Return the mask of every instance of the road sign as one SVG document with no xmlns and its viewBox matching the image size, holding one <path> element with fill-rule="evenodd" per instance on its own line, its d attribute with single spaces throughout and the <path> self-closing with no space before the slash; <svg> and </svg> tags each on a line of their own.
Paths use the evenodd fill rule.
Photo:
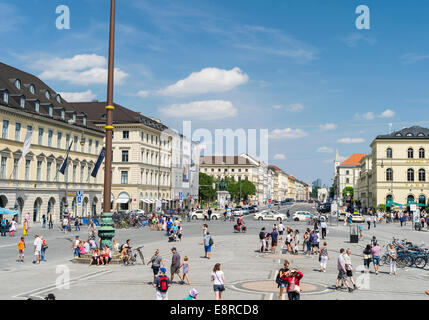
<svg viewBox="0 0 429 320">
<path fill-rule="evenodd" d="M 82 190 L 77 190 L 76 192 L 76 196 L 77 196 L 80 197 L 78 196 L 82 197 L 83 195 L 83 194 Z"/>
<path fill-rule="evenodd" d="M 192 195 L 190 195 L 189 198 L 192 199 Z"/>
<path fill-rule="evenodd" d="M 76 199 L 76 203 L 78 204 L 82 203 L 82 196 L 77 196 Z"/>
<path fill-rule="evenodd" d="M 183 200 L 183 192 L 180 192 L 179 195 L 180 202 L 181 201 Z"/>
<path fill-rule="evenodd" d="M 268 208 L 271 208 L 271 204 L 268 204 Z"/>
</svg>

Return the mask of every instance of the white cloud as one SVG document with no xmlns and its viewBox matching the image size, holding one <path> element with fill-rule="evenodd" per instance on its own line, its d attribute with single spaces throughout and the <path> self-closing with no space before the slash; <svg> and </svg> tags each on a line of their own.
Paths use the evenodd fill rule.
<svg viewBox="0 0 429 320">
<path fill-rule="evenodd" d="M 71 58 L 64 58 L 40 59 L 35 65 L 42 71 L 39 77 L 44 80 L 51 80 L 64 81 L 73 84 L 83 85 L 98 84 L 105 84 L 107 81 L 107 60 L 105 57 L 94 54 L 83 54 L 81 55 L 76 55 Z M 130 75 L 118 68 L 114 68 L 114 78 L 116 84 L 120 84 Z"/>
<path fill-rule="evenodd" d="M 326 146 L 321 146 L 323 147 L 319 147 L 317 150 L 317 152 L 322 153 L 333 153 L 334 151 L 333 149 Z"/>
<path fill-rule="evenodd" d="M 301 138 L 307 136 L 307 133 L 301 129 L 298 129 L 287 128 L 283 129 L 276 129 L 272 131 L 269 135 L 269 138 L 274 139 L 294 139 Z"/>
<path fill-rule="evenodd" d="M 294 104 L 292 104 L 287 107 L 287 110 L 291 112 L 301 112 L 304 108 L 304 106 L 302 104 L 298 103 Z"/>
<path fill-rule="evenodd" d="M 286 159 L 285 155 L 283 154 L 275 154 L 273 158 L 276 160 L 282 160 Z"/>
<path fill-rule="evenodd" d="M 427 59 L 429 59 L 429 55 L 428 54 L 424 55 L 418 55 L 413 53 L 409 53 L 407 54 L 402 56 L 401 59 L 403 62 L 403 64 L 410 64 L 414 63 Z"/>
<path fill-rule="evenodd" d="M 372 120 L 375 118 L 375 114 L 372 112 L 368 112 L 364 114 L 355 114 L 355 118 L 359 119 Z"/>
<path fill-rule="evenodd" d="M 137 96 L 138 96 L 142 98 L 147 98 L 150 94 L 150 92 L 149 91 L 141 90 L 137 92 Z"/>
<path fill-rule="evenodd" d="M 184 104 L 175 104 L 165 107 L 159 109 L 159 111 L 163 116 L 173 118 L 175 117 L 180 118 L 184 118 L 206 120 L 215 120 L 234 117 L 238 114 L 238 111 L 233 105 L 230 101 L 216 100 L 209 100 L 207 101 L 195 101 L 190 103 Z"/>
<path fill-rule="evenodd" d="M 90 90 L 86 90 L 88 91 L 80 92 L 59 92 L 62 98 L 69 102 L 85 102 L 92 101 L 97 96 Z"/>
<path fill-rule="evenodd" d="M 361 138 L 342 138 L 337 140 L 338 143 L 350 144 L 361 143 L 365 142 L 365 140 Z"/>
<path fill-rule="evenodd" d="M 238 86 L 246 83 L 249 79 L 248 75 L 243 72 L 240 68 L 236 67 L 230 70 L 226 70 L 215 68 L 205 68 L 198 72 L 193 72 L 186 78 L 177 82 L 176 83 L 156 92 L 161 95 L 172 96 L 186 96 L 198 94 L 202 94 L 216 92 L 223 92 L 231 90 Z"/>
<path fill-rule="evenodd" d="M 341 41 L 350 47 L 357 47 L 361 42 L 365 42 L 368 44 L 373 45 L 377 42 L 375 38 L 368 37 L 360 33 L 354 32 L 356 33 L 352 33 L 341 39 Z"/>
<path fill-rule="evenodd" d="M 275 105 L 271 108 L 278 110 L 282 108 L 282 106 L 280 105 Z"/>
<path fill-rule="evenodd" d="M 395 112 L 393 110 L 387 109 L 382 113 L 381 113 L 379 117 L 382 118 L 391 118 L 395 116 Z"/>
<path fill-rule="evenodd" d="M 320 125 L 320 128 L 323 130 L 333 130 L 337 128 L 338 126 L 336 124 L 332 123 L 325 123 L 327 124 Z"/>
</svg>

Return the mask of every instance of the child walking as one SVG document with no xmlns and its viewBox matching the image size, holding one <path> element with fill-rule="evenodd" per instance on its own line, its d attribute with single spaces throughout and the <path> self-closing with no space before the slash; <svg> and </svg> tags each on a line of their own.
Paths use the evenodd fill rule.
<svg viewBox="0 0 429 320">
<path fill-rule="evenodd" d="M 23 263 L 24 261 L 24 256 L 25 242 L 24 237 L 21 237 L 21 239 L 18 243 L 17 245 L 18 247 L 18 258 L 17 262 L 19 263 L 19 262 Z"/>
<path fill-rule="evenodd" d="M 185 256 L 183 261 L 180 267 L 183 267 L 182 271 L 183 273 L 182 279 L 184 280 L 186 277 L 187 284 L 190 285 L 190 282 L 188 274 L 189 272 L 189 260 L 187 256 Z"/>
</svg>

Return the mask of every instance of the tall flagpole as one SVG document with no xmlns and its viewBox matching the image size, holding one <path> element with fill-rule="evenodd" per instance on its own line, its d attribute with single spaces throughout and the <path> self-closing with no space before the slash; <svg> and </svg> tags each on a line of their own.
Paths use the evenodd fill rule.
<svg viewBox="0 0 429 320">
<path fill-rule="evenodd" d="M 106 122 L 105 131 L 106 129 L 105 144 L 106 151 L 105 162 L 104 191 L 103 212 L 101 218 L 101 227 L 99 230 L 98 234 L 100 238 L 100 246 L 102 249 L 106 245 L 110 248 L 112 248 L 112 239 L 115 233 L 113 226 L 111 207 L 111 179 L 112 157 L 112 132 L 114 128 L 113 125 L 113 112 L 114 108 L 113 103 L 114 75 L 114 49 L 115 27 L 115 0 L 111 0 L 110 15 L 109 47 L 108 68 L 107 100 L 106 113 Z"/>
</svg>

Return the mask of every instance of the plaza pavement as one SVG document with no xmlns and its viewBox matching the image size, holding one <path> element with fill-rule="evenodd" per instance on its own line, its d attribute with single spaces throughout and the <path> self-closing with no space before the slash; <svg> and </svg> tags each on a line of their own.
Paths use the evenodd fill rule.
<svg viewBox="0 0 429 320">
<path fill-rule="evenodd" d="M 318 272 L 319 264 L 317 256 L 283 255 L 278 251 L 277 255 L 256 253 L 258 242 L 258 233 L 261 227 L 271 228 L 274 222 L 262 221 L 254 221 L 252 216 L 247 216 L 245 220 L 249 231 L 245 234 L 232 233 L 233 222 L 209 221 L 209 227 L 215 243 L 211 260 L 202 258 L 203 252 L 201 227 L 202 221 L 184 222 L 184 237 L 182 242 L 170 243 L 162 232 L 152 231 L 146 228 L 138 230 L 117 230 L 116 237 L 121 244 L 129 237 L 135 246 L 144 245 L 143 253 L 146 263 L 156 249 L 160 249 L 168 271 L 171 260 L 171 248 L 175 246 L 183 259 L 186 254 L 189 258 L 191 286 L 178 284 L 176 279 L 169 291 L 169 299 L 183 299 L 191 288 L 196 288 L 200 293 L 198 299 L 214 299 L 214 294 L 209 277 L 214 264 L 220 262 L 226 278 L 226 290 L 223 296 L 225 300 L 264 300 L 277 299 L 277 289 L 274 279 L 285 258 L 291 262 L 291 266 L 303 271 L 302 288 L 302 300 L 385 299 L 429 299 L 424 290 L 429 289 L 429 266 L 424 270 L 413 268 L 398 269 L 398 276 L 390 276 L 388 266 L 381 267 L 379 275 L 355 273 L 357 281 L 363 281 L 363 288 L 351 293 L 341 290 L 337 292 L 332 290 L 337 274 L 336 261 L 340 247 L 352 249 L 352 261 L 355 269 L 362 264 L 362 249 L 374 234 L 380 240 L 383 249 L 393 236 L 410 240 L 417 243 L 424 241 L 429 244 L 429 232 L 424 231 L 420 232 L 412 231 L 410 225 L 400 228 L 398 224 L 382 224 L 365 232 L 364 240 L 356 244 L 349 244 L 349 229 L 341 224 L 330 226 L 327 239 L 330 257 L 326 274 Z M 33 227 L 32 234 L 38 232 L 45 235 L 48 240 L 48 261 L 39 265 L 31 265 L 32 237 L 27 239 L 26 264 L 17 264 L 15 244 L 19 239 L 0 238 L 0 299 L 25 299 L 29 297 L 40 298 L 52 292 L 59 299 L 155 299 L 155 290 L 151 284 L 153 278 L 151 267 L 142 265 L 140 259 L 135 266 L 90 266 L 72 263 L 71 241 L 75 233 L 65 235 L 57 230 L 45 230 L 39 231 L 41 227 Z M 308 226 L 302 222 L 292 222 L 286 224 L 300 231 L 301 236 Z M 61 280 L 63 270 L 69 270 L 69 281 L 57 288 L 56 281 Z M 296 210 L 315 209 L 303 203 L 290 208 L 292 212 Z M 85 237 L 87 231 L 82 228 L 81 237 Z"/>
</svg>

